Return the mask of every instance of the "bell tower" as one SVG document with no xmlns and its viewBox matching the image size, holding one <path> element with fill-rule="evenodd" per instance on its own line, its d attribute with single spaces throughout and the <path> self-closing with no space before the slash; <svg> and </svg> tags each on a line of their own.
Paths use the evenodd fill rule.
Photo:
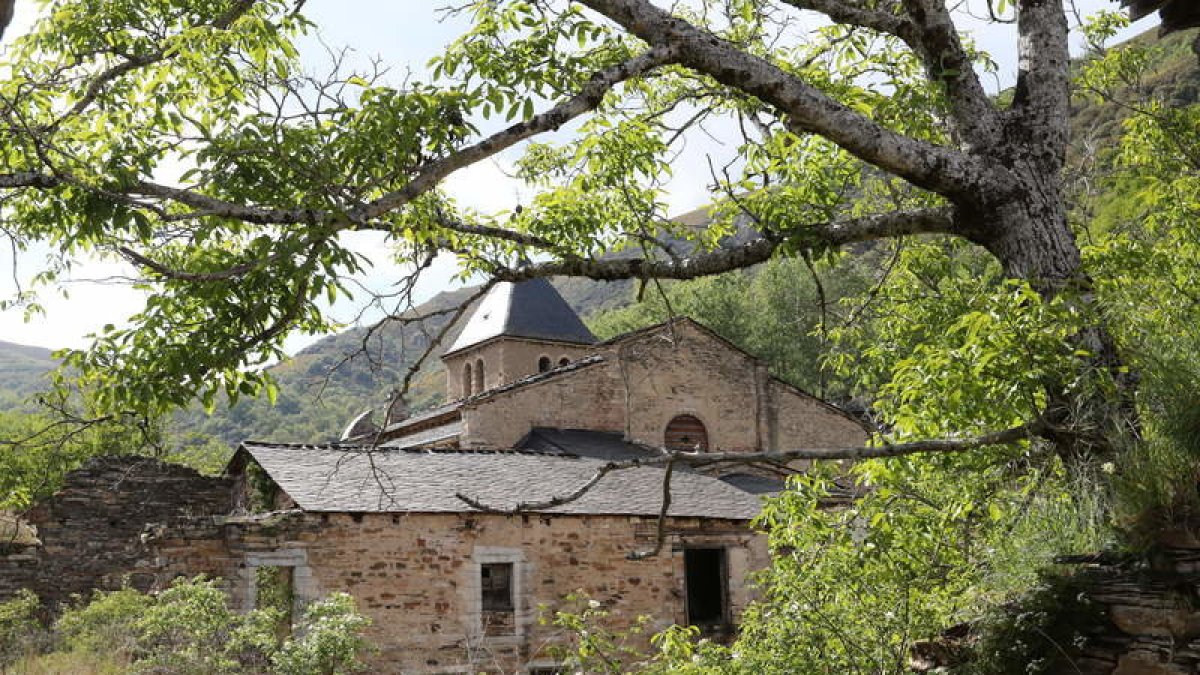
<svg viewBox="0 0 1200 675">
<path fill-rule="evenodd" d="M 458 400 L 524 378 L 561 367 L 592 352 L 597 340 L 553 286 L 546 279 L 536 278 L 518 283 L 502 282 L 492 287 L 479 303 L 454 343 L 441 357 L 447 369 L 447 399 Z"/>
</svg>

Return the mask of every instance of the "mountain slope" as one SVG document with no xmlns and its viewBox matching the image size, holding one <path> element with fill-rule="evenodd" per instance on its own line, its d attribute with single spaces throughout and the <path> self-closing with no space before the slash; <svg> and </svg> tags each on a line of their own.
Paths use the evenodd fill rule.
<svg viewBox="0 0 1200 675">
<path fill-rule="evenodd" d="M 45 387 L 45 374 L 56 366 L 56 362 L 51 355 L 51 350 L 39 347 L 19 344 L 0 340 L 0 411 L 19 407 L 26 396 Z"/>
</svg>

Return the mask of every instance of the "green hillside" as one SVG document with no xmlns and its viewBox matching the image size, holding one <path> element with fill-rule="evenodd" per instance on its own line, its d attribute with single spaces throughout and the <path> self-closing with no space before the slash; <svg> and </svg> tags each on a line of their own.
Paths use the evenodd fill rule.
<svg viewBox="0 0 1200 675">
<path fill-rule="evenodd" d="M 44 376 L 56 363 L 51 354 L 51 350 L 33 346 L 29 346 L 0 340 L 0 411 L 18 407 L 28 395 L 42 388 L 46 382 Z"/>
</svg>

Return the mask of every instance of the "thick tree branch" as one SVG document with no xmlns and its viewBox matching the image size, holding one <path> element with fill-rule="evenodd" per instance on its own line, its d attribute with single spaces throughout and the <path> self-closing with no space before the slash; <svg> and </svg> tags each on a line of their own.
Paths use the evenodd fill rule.
<svg viewBox="0 0 1200 675">
<path fill-rule="evenodd" d="M 15 5 L 15 0 L 0 0 L 0 39 L 2 39 L 7 28 L 11 22 L 14 13 Z"/>
<path fill-rule="evenodd" d="M 904 178 L 917 186 L 939 193 L 957 202 L 977 204 L 982 200 L 1003 202 L 1015 194 L 1015 182 L 1002 167 L 952 149 L 902 135 L 845 106 L 787 71 L 677 17 L 645 0 L 580 0 L 583 4 L 611 19 L 642 39 L 654 45 L 671 45 L 677 50 L 678 62 L 712 77 L 723 84 L 757 97 L 785 114 L 787 127 L 797 133 L 816 133 L 832 141 L 864 161 Z"/>
<path fill-rule="evenodd" d="M 842 0 L 783 0 L 785 3 L 800 9 L 818 12 L 841 24 L 856 26 L 899 37 L 907 43 L 916 39 L 916 25 L 905 17 L 879 9 L 873 9 Z"/>
<path fill-rule="evenodd" d="M 1000 129 L 997 112 L 974 70 L 974 63 L 964 47 L 945 0 L 901 0 L 915 27 L 912 35 L 903 38 L 921 58 L 931 81 L 943 87 L 951 107 L 952 127 L 956 140 L 968 150 L 991 147 L 998 139 Z"/>
<path fill-rule="evenodd" d="M 664 495 L 662 517 L 666 516 L 669 503 L 669 476 L 675 464 L 701 467 L 718 464 L 786 463 L 799 460 L 856 460 L 899 457 L 916 454 L 965 452 L 989 446 L 1008 445 L 1044 435 L 1050 431 L 1049 425 L 1039 420 L 1012 428 L 961 440 L 927 440 L 896 444 L 841 448 L 817 448 L 755 452 L 710 452 L 663 450 L 659 455 L 647 458 L 608 462 L 599 466 L 593 475 L 576 489 L 566 494 L 553 496 L 545 500 L 519 503 L 512 507 L 498 507 L 460 493 L 456 497 L 473 508 L 485 512 L 510 514 L 547 510 L 577 501 L 589 492 L 606 476 L 616 471 L 648 467 L 663 467 L 668 470 L 664 483 Z"/>
<path fill-rule="evenodd" d="M 738 246 L 700 253 L 676 260 L 662 261 L 642 258 L 597 260 L 580 258 L 526 265 L 519 268 L 498 270 L 494 275 L 497 280 L 515 282 L 537 277 L 564 275 L 585 277 L 605 281 L 632 278 L 687 279 L 718 274 L 751 266 L 768 260 L 789 237 L 833 246 L 862 241 L 925 233 L 956 234 L 957 228 L 952 208 L 946 207 L 910 212 L 896 212 L 835 221 L 823 224 L 798 226 L 792 231 L 768 234 Z"/>
<path fill-rule="evenodd" d="M 1060 2 L 1048 0 L 1018 0 L 1019 71 L 1012 109 L 1015 123 L 1022 133 L 1014 140 L 1027 149 L 1029 156 L 1046 170 L 1056 173 L 1064 166 L 1068 139 L 1070 103 L 1068 22 Z"/>
<path fill-rule="evenodd" d="M 679 462 L 694 466 L 731 462 L 749 463 L 758 462 L 789 462 L 799 460 L 857 460 L 898 457 L 916 454 L 965 452 L 987 446 L 1006 445 L 1041 436 L 1050 431 L 1049 425 L 1040 420 L 1001 431 L 961 440 L 928 440 L 897 444 L 851 448 L 816 448 L 746 453 L 729 452 L 721 453 L 680 453 Z"/>
</svg>

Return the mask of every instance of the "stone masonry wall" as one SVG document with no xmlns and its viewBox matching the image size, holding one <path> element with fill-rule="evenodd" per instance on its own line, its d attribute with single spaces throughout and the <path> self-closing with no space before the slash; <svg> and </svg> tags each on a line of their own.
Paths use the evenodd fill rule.
<svg viewBox="0 0 1200 675">
<path fill-rule="evenodd" d="M 773 380 L 770 384 L 770 396 L 772 401 L 770 443 L 776 449 L 845 447 L 865 444 L 869 436 L 859 424 L 821 401 L 801 393 L 781 382 Z"/>
<path fill-rule="evenodd" d="M 1100 624 L 1090 627 L 1088 639 L 1072 662 L 1082 675 L 1182 675 L 1200 672 L 1200 541 L 1190 534 L 1185 534 L 1168 542 L 1146 560 L 1096 566 L 1079 571 L 1076 582 L 1085 589 L 1082 595 L 1099 608 Z"/>
<path fill-rule="evenodd" d="M 265 525 L 232 523 L 225 535 L 232 557 L 249 563 L 235 573 L 234 596 L 240 606 L 251 606 L 253 565 L 293 566 L 298 600 L 317 597 L 336 591 L 350 592 L 373 622 L 369 637 L 380 650 L 372 667 L 377 672 L 433 673 L 516 672 L 518 667 L 553 664 L 541 650 L 557 636 L 552 629 L 537 624 L 539 606 L 559 607 L 566 595 L 580 590 L 601 602 L 612 612 L 613 627 L 629 627 L 640 614 L 653 616 L 655 629 L 684 620 L 683 546 L 726 546 L 732 610 L 738 614 L 751 598 L 743 581 L 748 571 L 767 565 L 765 541 L 736 522 L 673 518 L 671 542 L 659 556 L 639 561 L 628 560 L 627 553 L 652 546 L 656 529 L 654 518 L 614 516 L 559 516 L 475 514 L 328 514 L 294 513 Z M 515 607 L 510 624 L 486 627 L 480 605 L 480 564 L 513 562 Z"/>
<path fill-rule="evenodd" d="M 443 358 L 447 372 L 447 400 L 461 399 L 465 394 L 463 387 L 463 369 L 468 362 L 474 364 L 481 358 L 484 364 L 484 378 L 485 388 L 494 388 L 538 373 L 538 361 L 541 356 L 550 357 L 552 367 L 557 367 L 561 358 L 574 360 L 595 352 L 594 346 L 510 338 L 487 342 Z"/>
<path fill-rule="evenodd" d="M 614 364 L 603 362 L 547 378 L 546 380 L 487 397 L 464 405 L 462 415 L 464 421 L 463 444 L 476 447 L 512 447 L 535 426 L 620 432 L 625 432 L 625 402 Z"/>
<path fill-rule="evenodd" d="M 629 384 L 629 438 L 651 445 L 661 445 L 666 424 L 676 415 L 689 414 L 701 419 L 707 430 L 710 449 L 724 451 L 860 445 L 867 437 L 862 427 L 838 411 L 769 377 L 757 361 L 688 321 L 681 321 L 615 344 L 611 348 L 621 359 L 625 379 Z"/>
<path fill-rule="evenodd" d="M 682 321 L 599 348 L 604 362 L 465 404 L 462 413 L 465 424 L 463 444 L 478 447 L 512 447 L 534 426 L 621 432 L 629 440 L 660 447 L 666 426 L 675 415 L 693 415 L 705 424 L 711 450 L 730 451 L 772 448 L 826 447 L 863 444 L 868 436 L 861 426 L 835 409 L 769 377 L 760 363 L 687 321 Z M 521 342 L 510 347 L 521 351 L 521 358 L 536 365 L 537 344 Z"/>
<path fill-rule="evenodd" d="M 224 515 L 231 509 L 231 484 L 228 479 L 205 477 L 190 469 L 144 457 L 101 457 L 68 474 L 62 489 L 27 512 L 26 520 L 37 528 L 42 545 L 0 555 L 0 601 L 10 598 L 20 587 L 32 589 L 51 608 L 70 600 L 71 594 L 86 594 L 92 589 L 119 589 L 126 581 L 135 588 L 148 591 L 158 579 L 154 554 L 142 543 L 141 536 L 147 524 L 157 523 L 170 526 L 204 516 Z"/>
</svg>

